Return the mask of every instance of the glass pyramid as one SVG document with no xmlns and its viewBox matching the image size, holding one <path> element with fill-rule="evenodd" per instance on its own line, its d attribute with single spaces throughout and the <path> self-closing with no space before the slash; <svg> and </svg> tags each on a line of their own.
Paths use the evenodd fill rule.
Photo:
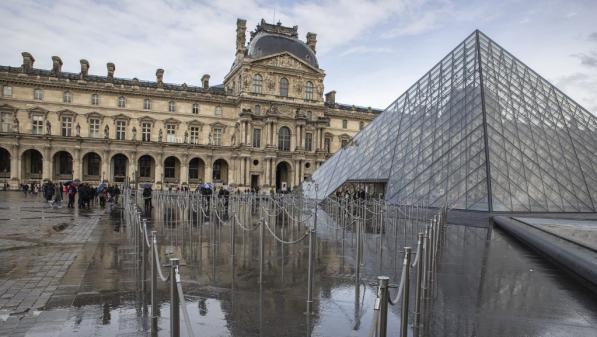
<svg viewBox="0 0 597 337">
<path fill-rule="evenodd" d="M 450 208 L 486 211 L 557 212 L 597 212 L 597 118 L 564 94 L 481 32 L 475 31 L 395 101 L 347 145 L 324 163 L 313 175 L 313 182 L 318 184 L 318 197 L 330 195 L 346 181 L 386 182 L 385 199 L 391 202 L 424 204 L 438 207 L 446 204 Z"/>
</svg>

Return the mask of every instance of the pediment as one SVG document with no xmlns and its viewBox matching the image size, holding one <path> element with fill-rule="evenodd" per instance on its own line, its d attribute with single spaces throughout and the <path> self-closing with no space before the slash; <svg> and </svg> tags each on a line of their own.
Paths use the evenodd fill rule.
<svg viewBox="0 0 597 337">
<path fill-rule="evenodd" d="M 63 109 L 56 112 L 58 115 L 59 119 L 61 119 L 63 117 L 72 117 L 74 121 L 75 120 L 77 116 L 77 113 L 71 110 L 67 109 Z"/>
<path fill-rule="evenodd" d="M 155 123 L 155 119 L 149 116 L 144 116 L 140 118 L 139 119 L 139 123 L 151 123 L 153 125 Z"/>
<path fill-rule="evenodd" d="M 4 105 L 0 105 L 0 111 L 11 112 L 16 112 L 17 110 L 17 108 L 8 104 L 2 104 Z"/>
<path fill-rule="evenodd" d="M 322 71 L 312 66 L 299 58 L 288 52 L 283 52 L 274 54 L 262 57 L 250 62 L 255 65 L 263 65 L 269 67 L 273 67 L 288 68 L 305 72 L 318 73 L 322 73 Z"/>
<path fill-rule="evenodd" d="M 48 115 L 49 111 L 40 107 L 35 107 L 28 109 L 29 117 L 30 118 L 32 118 L 33 115 L 40 115 L 44 116 L 44 119 L 47 118 L 47 113 Z"/>
<path fill-rule="evenodd" d="M 129 123 L 131 118 L 128 116 L 121 113 L 122 114 L 119 114 L 111 117 L 116 125 L 116 121 L 122 121 L 122 120 L 126 121 L 126 123 L 127 127 Z"/>
<path fill-rule="evenodd" d="M 163 121 L 164 125 L 174 125 L 178 126 L 180 123 L 180 121 L 174 118 L 169 118 Z"/>
</svg>

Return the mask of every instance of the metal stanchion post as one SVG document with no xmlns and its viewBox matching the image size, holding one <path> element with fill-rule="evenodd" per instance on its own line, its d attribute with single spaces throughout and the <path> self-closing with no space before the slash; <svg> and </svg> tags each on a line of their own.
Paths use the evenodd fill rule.
<svg viewBox="0 0 597 337">
<path fill-rule="evenodd" d="M 387 317 L 389 300 L 388 297 L 388 291 L 389 277 L 385 276 L 378 276 L 378 292 L 374 308 L 374 310 L 379 310 L 378 322 L 376 322 L 377 326 L 378 337 L 387 337 Z"/>
<path fill-rule="evenodd" d="M 415 337 L 418 335 L 421 310 L 421 306 L 422 288 L 423 284 L 422 280 L 423 274 L 423 247 L 424 233 L 418 233 L 417 248 L 417 257 L 416 255 L 417 262 L 416 269 L 416 279 L 415 298 L 414 319 L 413 323 L 414 329 L 413 333 Z"/>
<path fill-rule="evenodd" d="M 170 295 L 171 299 L 170 308 L 170 323 L 171 337 L 180 337 L 180 307 L 177 289 L 177 277 L 176 272 L 178 268 L 179 264 L 179 259 L 175 258 L 170 258 Z"/>
<path fill-rule="evenodd" d="M 405 247 L 404 250 L 405 250 L 404 265 L 406 266 L 404 270 L 404 275 L 400 276 L 404 279 L 402 294 L 401 312 L 400 335 L 402 337 L 408 337 L 408 308 L 409 304 L 410 282 L 410 271 L 411 251 L 411 247 Z"/>
<path fill-rule="evenodd" d="M 361 241 L 362 229 L 361 220 L 357 220 L 355 223 L 357 227 L 356 230 L 357 234 L 356 239 L 356 243 L 355 274 L 357 282 L 359 281 L 360 277 L 360 269 L 361 247 Z"/>
<path fill-rule="evenodd" d="M 259 279 L 259 284 L 263 284 L 263 278 L 264 258 L 264 244 L 265 228 L 265 224 L 263 219 L 260 224 L 260 236 L 259 243 L 260 247 L 259 252 L 260 270 Z"/>
<path fill-rule="evenodd" d="M 151 312 L 152 316 L 151 321 L 151 329 L 152 335 L 158 336 L 157 335 L 158 305 L 157 298 L 157 257 L 156 253 L 157 239 L 157 232 L 152 230 L 151 253 L 151 262 L 150 266 L 151 270 L 151 282 L 150 286 L 151 298 Z"/>
<path fill-rule="evenodd" d="M 147 228 L 146 223 L 146 218 L 141 221 L 143 222 L 141 234 L 141 267 L 142 265 L 141 272 L 141 289 L 143 298 L 145 299 L 146 289 L 146 250 L 145 229 Z"/>
</svg>

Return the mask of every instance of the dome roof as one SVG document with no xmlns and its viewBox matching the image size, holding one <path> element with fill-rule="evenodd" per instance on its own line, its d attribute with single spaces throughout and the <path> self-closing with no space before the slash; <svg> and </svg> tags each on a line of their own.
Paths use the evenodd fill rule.
<svg viewBox="0 0 597 337">
<path fill-rule="evenodd" d="M 277 34 L 266 33 L 262 31 L 256 34 L 251 40 L 248 47 L 248 56 L 252 58 L 258 58 L 283 52 L 288 52 L 316 68 L 318 68 L 318 62 L 314 52 L 303 42 L 295 38 Z"/>
</svg>

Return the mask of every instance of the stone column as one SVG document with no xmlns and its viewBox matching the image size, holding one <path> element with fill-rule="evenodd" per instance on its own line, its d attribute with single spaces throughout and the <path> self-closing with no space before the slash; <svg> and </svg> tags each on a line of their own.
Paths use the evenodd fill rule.
<svg viewBox="0 0 597 337">
<path fill-rule="evenodd" d="M 101 170 L 103 170 L 99 173 L 101 174 L 101 179 L 110 180 L 111 163 L 110 152 L 106 150 L 103 153 L 101 165 Z"/>
<path fill-rule="evenodd" d="M 164 186 L 164 180 L 163 159 L 163 153 L 161 153 L 157 155 L 157 162 L 155 163 L 154 178 L 154 182 L 161 182 L 162 186 Z"/>
<path fill-rule="evenodd" d="M 14 144 L 12 147 L 11 159 L 10 166 L 10 180 L 14 182 L 15 181 L 19 181 L 21 176 L 19 170 L 20 172 L 21 164 L 20 166 L 19 145 Z"/>
<path fill-rule="evenodd" d="M 206 157 L 205 170 L 204 182 L 206 183 L 208 182 L 212 182 L 213 174 L 213 156 L 210 155 Z"/>
<path fill-rule="evenodd" d="M 74 152 L 72 167 L 73 171 L 73 180 L 76 179 L 82 179 L 82 172 L 83 168 L 82 167 L 82 163 L 80 153 L 80 149 L 75 149 Z"/>
<path fill-rule="evenodd" d="M 188 172 L 189 168 L 188 165 L 188 161 L 184 160 L 181 162 L 180 171 L 180 180 L 179 180 L 181 184 L 184 183 L 188 183 Z"/>
<path fill-rule="evenodd" d="M 246 160 L 246 185 L 249 186 L 251 185 L 251 172 L 250 174 L 252 162 L 250 157 L 247 157 Z"/>
<path fill-rule="evenodd" d="M 138 175 L 137 158 L 138 160 L 136 151 L 128 154 L 129 159 L 127 164 L 127 173 L 126 173 L 129 180 L 130 181 L 135 181 L 135 183 L 139 183 L 135 180 L 137 180 L 139 173 Z M 158 171 L 153 171 L 156 172 Z M 111 178 L 113 177 L 108 177 Z"/>
<path fill-rule="evenodd" d="M 51 153 L 51 145 L 46 145 L 42 151 L 43 155 L 43 157 L 42 179 L 54 180 L 52 175 L 53 171 Z"/>
</svg>

